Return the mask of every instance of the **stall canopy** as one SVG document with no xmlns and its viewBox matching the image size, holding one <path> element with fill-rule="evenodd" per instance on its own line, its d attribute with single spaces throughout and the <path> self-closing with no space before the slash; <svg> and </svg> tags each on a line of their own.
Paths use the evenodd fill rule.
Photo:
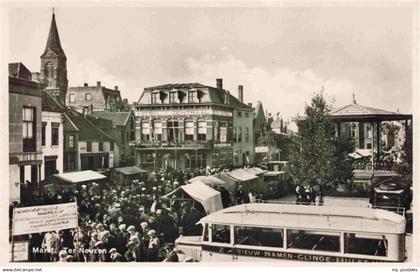
<svg viewBox="0 0 420 272">
<path fill-rule="evenodd" d="M 197 176 L 193 178 L 192 177 L 189 181 L 188 179 L 188 183 L 201 182 L 209 186 L 217 186 L 224 185 L 225 183 L 224 181 L 214 176 Z"/>
<path fill-rule="evenodd" d="M 146 173 L 148 172 L 136 166 L 130 166 L 128 167 L 115 168 L 115 171 L 124 175 L 127 176 L 142 174 Z"/>
<path fill-rule="evenodd" d="M 257 167 L 253 167 L 251 168 L 246 168 L 242 169 L 249 173 L 253 175 L 258 176 L 263 174 L 267 172 L 267 171 Z"/>
<path fill-rule="evenodd" d="M 56 177 L 60 183 L 72 184 L 76 184 L 88 181 L 95 181 L 103 179 L 107 178 L 106 177 L 106 176 L 91 170 L 86 170 L 84 171 L 74 172 L 59 174 L 55 174 L 54 177 Z"/>
<path fill-rule="evenodd" d="M 237 169 L 227 173 L 229 176 L 238 181 L 248 181 L 253 180 L 258 178 L 256 175 L 249 172 L 244 169 Z"/>
<path fill-rule="evenodd" d="M 219 210 L 223 209 L 220 192 L 215 190 L 201 182 L 194 182 L 180 187 L 169 193 L 162 197 L 166 198 L 182 190 L 192 198 L 201 204 L 208 215 L 209 214 Z"/>
</svg>

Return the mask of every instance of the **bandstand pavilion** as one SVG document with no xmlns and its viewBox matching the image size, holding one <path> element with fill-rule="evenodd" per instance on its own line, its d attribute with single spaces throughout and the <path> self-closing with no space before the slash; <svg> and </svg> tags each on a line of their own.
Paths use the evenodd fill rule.
<svg viewBox="0 0 420 272">
<path fill-rule="evenodd" d="M 370 154 L 372 163 L 371 172 L 365 171 L 365 175 L 370 176 L 370 180 L 381 175 L 386 174 L 392 175 L 393 174 L 380 171 L 375 175 L 374 159 L 375 147 L 377 153 L 380 154 L 381 144 L 381 122 L 398 121 L 405 121 L 405 128 L 411 123 L 412 118 L 412 114 L 405 114 L 359 105 L 353 94 L 353 103 L 331 110 L 331 118 L 337 123 L 337 133 L 340 138 L 342 132 L 344 123 L 353 123 L 353 129 L 358 127 L 358 131 L 352 132 L 352 136 L 359 135 L 358 140 L 356 143 L 356 148 L 365 149 L 371 149 Z M 371 138 L 371 142 L 367 147 L 365 144 L 364 133 L 365 135 L 364 129 L 367 127 L 372 130 Z M 356 127 L 355 123 L 358 124 Z"/>
</svg>

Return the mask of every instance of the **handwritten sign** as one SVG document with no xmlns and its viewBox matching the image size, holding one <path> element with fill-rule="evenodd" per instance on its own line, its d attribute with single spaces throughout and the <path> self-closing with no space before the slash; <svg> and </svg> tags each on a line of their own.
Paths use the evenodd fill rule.
<svg viewBox="0 0 420 272">
<path fill-rule="evenodd" d="M 24 242 L 15 242 L 14 245 L 14 252 L 13 250 L 14 256 L 13 261 L 28 261 L 29 259 L 29 255 L 28 244 L 30 244 L 26 241 L 22 241 Z M 10 260 L 11 262 L 12 260 L 12 244 L 10 244 L 9 252 Z"/>
<path fill-rule="evenodd" d="M 52 205 L 37 206 L 18 208 L 15 209 L 14 214 L 13 235 L 19 235 L 42 232 L 72 228 L 76 228 L 78 224 L 77 206 L 75 201 L 71 203 Z"/>
</svg>

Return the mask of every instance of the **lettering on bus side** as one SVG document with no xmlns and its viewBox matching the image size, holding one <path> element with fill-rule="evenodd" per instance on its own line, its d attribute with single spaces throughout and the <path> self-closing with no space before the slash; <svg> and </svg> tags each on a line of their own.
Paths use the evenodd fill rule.
<svg viewBox="0 0 420 272">
<path fill-rule="evenodd" d="M 240 256 L 255 257 L 270 258 L 275 259 L 290 260 L 294 260 L 312 262 L 385 262 L 387 261 L 382 261 L 359 258 L 346 257 L 342 256 L 334 256 L 311 254 L 298 253 L 286 252 L 274 251 L 254 249 L 250 249 L 234 248 L 218 246 L 204 245 L 202 247 L 203 250 L 217 253 L 237 255 Z"/>
</svg>

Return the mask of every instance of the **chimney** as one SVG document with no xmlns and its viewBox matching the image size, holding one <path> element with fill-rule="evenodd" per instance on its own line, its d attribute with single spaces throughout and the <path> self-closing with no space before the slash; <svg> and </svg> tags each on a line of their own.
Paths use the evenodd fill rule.
<svg viewBox="0 0 420 272">
<path fill-rule="evenodd" d="M 100 87 L 101 85 L 101 81 L 97 81 L 97 87 Z"/>
<path fill-rule="evenodd" d="M 84 87 L 88 87 L 88 83 L 84 83 Z"/>
<path fill-rule="evenodd" d="M 241 103 L 243 103 L 243 85 L 238 85 L 238 98 Z"/>
<path fill-rule="evenodd" d="M 252 108 L 253 106 L 253 104 L 252 103 L 248 103 L 248 106 Z"/>
<path fill-rule="evenodd" d="M 128 99 L 126 98 L 123 99 L 123 104 L 129 105 L 128 104 Z"/>
<path fill-rule="evenodd" d="M 217 80 L 216 78 L 216 83 L 217 89 L 222 90 L 223 88 L 223 79 L 219 78 Z"/>
<path fill-rule="evenodd" d="M 116 91 L 118 91 L 118 86 L 116 84 L 114 87 L 115 92 Z"/>
</svg>

